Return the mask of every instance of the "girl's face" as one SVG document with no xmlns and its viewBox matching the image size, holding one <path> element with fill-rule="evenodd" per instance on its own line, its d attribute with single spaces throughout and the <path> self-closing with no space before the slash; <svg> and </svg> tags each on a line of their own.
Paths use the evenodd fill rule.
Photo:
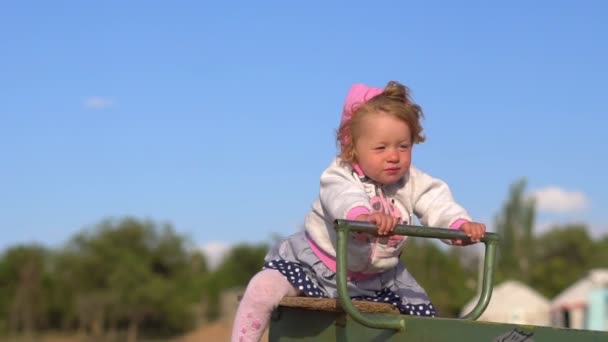
<svg viewBox="0 0 608 342">
<path fill-rule="evenodd" d="M 360 123 L 360 129 L 355 146 L 356 160 L 362 170 L 366 176 L 379 183 L 386 185 L 394 183 L 401 179 L 408 172 L 411 162 L 412 141 L 410 129 L 407 123 L 397 118 L 392 115 L 380 112 L 365 116 Z"/>
</svg>

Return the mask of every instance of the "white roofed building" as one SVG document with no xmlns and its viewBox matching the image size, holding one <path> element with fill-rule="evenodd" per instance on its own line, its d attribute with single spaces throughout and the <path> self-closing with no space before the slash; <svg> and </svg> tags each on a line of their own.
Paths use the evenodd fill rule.
<svg viewBox="0 0 608 342">
<path fill-rule="evenodd" d="M 550 301 L 538 292 L 523 283 L 516 281 L 506 281 L 494 287 L 489 305 L 478 320 L 504 323 L 523 324 L 545 326 L 550 326 L 551 322 L 550 317 Z M 461 316 L 470 312 L 477 303 L 478 296 L 465 305 L 461 313 Z"/>
<path fill-rule="evenodd" d="M 594 269 L 589 272 L 586 277 L 579 280 L 555 297 L 551 304 L 551 314 L 552 322 L 553 326 L 580 329 L 603 330 L 608 330 L 608 269 Z"/>
</svg>

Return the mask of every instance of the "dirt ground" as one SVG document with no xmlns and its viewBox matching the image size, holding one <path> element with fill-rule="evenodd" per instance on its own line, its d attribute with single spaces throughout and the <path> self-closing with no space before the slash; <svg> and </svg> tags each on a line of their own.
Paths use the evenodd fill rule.
<svg viewBox="0 0 608 342">
<path fill-rule="evenodd" d="M 231 322 L 225 321 L 216 321 L 218 322 L 208 323 L 183 336 L 167 341 L 168 342 L 230 342 Z M 29 338 L 23 337 L 5 340 L 5 342 L 74 342 L 91 341 L 77 336 L 48 335 L 43 337 L 39 336 L 35 338 Z M 266 332 L 261 341 L 266 342 L 268 341 L 268 332 Z"/>
<path fill-rule="evenodd" d="M 215 341 L 219 342 L 230 341 L 231 326 L 231 322 L 225 321 L 219 321 L 217 322 L 209 323 L 182 337 L 175 340 L 174 342 L 194 342 Z M 266 332 L 263 337 L 261 341 L 266 342 L 268 341 L 268 332 Z"/>
</svg>

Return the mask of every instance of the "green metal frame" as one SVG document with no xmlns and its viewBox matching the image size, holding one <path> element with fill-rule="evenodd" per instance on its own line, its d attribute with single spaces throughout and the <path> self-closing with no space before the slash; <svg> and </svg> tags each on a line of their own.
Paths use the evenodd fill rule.
<svg viewBox="0 0 608 342">
<path fill-rule="evenodd" d="M 411 342 L 424 341 L 445 342 L 457 340 L 461 341 L 522 341 L 551 342 L 558 341 L 603 342 L 608 341 L 608 332 L 593 331 L 475 321 L 486 308 L 491 298 L 495 257 L 499 237 L 493 233 L 486 233 L 482 241 L 485 245 L 485 253 L 482 290 L 477 304 L 472 311 L 460 319 L 434 318 L 389 314 L 365 314 L 358 311 L 352 303 L 347 291 L 346 271 L 347 267 L 346 252 L 349 231 L 375 234 L 376 229 L 373 225 L 358 221 L 336 220 L 337 238 L 337 282 L 340 301 L 345 312 L 316 311 L 306 308 L 279 306 L 273 313 L 270 326 L 269 341 L 276 342 L 330 341 L 334 342 L 361 341 Z M 469 240 L 465 234 L 457 230 L 401 225 L 395 229 L 396 234 L 420 237 L 456 240 Z"/>
<path fill-rule="evenodd" d="M 405 321 L 406 329 L 399 330 L 387 329 L 373 329 L 358 322 L 343 312 L 316 311 L 305 308 L 280 306 L 274 313 L 269 335 L 269 342 L 351 342 L 355 341 L 392 342 L 451 342 L 455 341 L 488 342 L 498 342 L 502 341 L 521 342 L 608 342 L 608 332 L 593 331 L 547 327 L 543 326 L 521 325 L 446 318 L 433 318 L 405 315 L 401 315 Z M 373 316 L 394 317 L 394 314 L 375 314 Z"/>
<path fill-rule="evenodd" d="M 368 327 L 379 329 L 392 329 L 401 331 L 405 329 L 405 320 L 403 315 L 379 315 L 365 314 L 358 311 L 352 303 L 347 290 L 347 245 L 349 232 L 361 232 L 374 234 L 378 231 L 375 226 L 367 222 L 346 220 L 336 220 L 335 227 L 337 231 L 337 286 L 340 302 L 346 313 L 356 321 Z M 499 239 L 498 234 L 486 232 L 481 242 L 485 244 L 485 250 L 482 287 L 482 291 L 476 306 L 467 314 L 461 318 L 467 320 L 475 320 L 480 317 L 491 299 L 496 250 Z M 399 225 L 394 230 L 394 234 L 418 237 L 470 241 L 469 237 L 463 232 L 459 230 L 419 226 Z"/>
</svg>

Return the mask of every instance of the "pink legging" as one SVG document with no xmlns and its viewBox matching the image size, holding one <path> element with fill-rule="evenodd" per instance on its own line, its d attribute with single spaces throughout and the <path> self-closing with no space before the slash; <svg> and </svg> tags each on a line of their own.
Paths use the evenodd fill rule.
<svg viewBox="0 0 608 342">
<path fill-rule="evenodd" d="M 286 296 L 297 296 L 300 292 L 295 289 L 279 271 L 272 269 L 266 269 L 257 273 L 250 281 L 236 313 L 232 331 L 231 342 L 242 342 L 259 341 L 267 327 L 271 313 L 277 306 L 281 299 Z"/>
</svg>

